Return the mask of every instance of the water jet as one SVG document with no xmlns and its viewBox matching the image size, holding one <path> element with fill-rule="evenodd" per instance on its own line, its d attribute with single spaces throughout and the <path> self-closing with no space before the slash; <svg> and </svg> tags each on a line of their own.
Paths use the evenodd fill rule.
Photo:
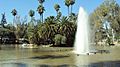
<svg viewBox="0 0 120 67">
<path fill-rule="evenodd" d="M 91 46 L 91 40 L 92 38 L 91 37 L 90 24 L 88 20 L 89 20 L 89 19 L 88 15 L 82 7 L 80 7 L 77 20 L 77 30 L 75 39 L 75 43 L 74 46 L 75 44 L 74 49 L 74 53 L 78 54 L 76 55 L 80 54 L 85 55 L 96 54 L 96 52 L 95 47 L 94 49 L 92 44 Z"/>
</svg>

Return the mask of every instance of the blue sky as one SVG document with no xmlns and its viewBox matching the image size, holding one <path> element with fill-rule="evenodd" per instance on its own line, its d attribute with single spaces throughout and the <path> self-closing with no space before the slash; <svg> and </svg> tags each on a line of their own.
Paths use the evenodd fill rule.
<svg viewBox="0 0 120 67">
<path fill-rule="evenodd" d="M 0 0 L 0 13 L 4 13 L 5 11 L 6 15 L 7 22 L 12 22 L 13 18 L 12 13 L 11 15 L 11 10 L 15 8 L 18 12 L 18 16 L 19 15 L 22 17 L 20 18 L 24 18 L 24 16 L 28 16 L 26 17 L 29 18 L 28 13 L 30 9 L 33 9 L 35 12 L 35 18 L 38 19 L 39 19 L 39 15 L 36 10 L 37 10 L 37 8 L 39 4 L 38 0 Z M 73 7 L 73 11 L 74 13 L 78 13 L 79 8 L 80 6 L 84 7 L 84 8 L 88 13 L 89 14 L 95 10 L 93 9 L 97 9 L 95 8 L 100 5 L 104 0 L 76 0 L 76 1 Z M 64 4 L 64 0 L 46 0 L 46 2 L 44 4 L 45 10 L 44 17 L 50 16 L 52 15 L 56 16 L 56 13 L 54 9 L 54 4 L 57 3 L 59 4 L 61 8 L 60 7 L 60 11 L 61 11 L 63 15 L 67 15 L 67 8 Z M 120 4 L 120 0 L 116 0 L 118 1 L 116 2 Z M 1 14 L 0 16 L 0 21 L 1 19 Z"/>
</svg>

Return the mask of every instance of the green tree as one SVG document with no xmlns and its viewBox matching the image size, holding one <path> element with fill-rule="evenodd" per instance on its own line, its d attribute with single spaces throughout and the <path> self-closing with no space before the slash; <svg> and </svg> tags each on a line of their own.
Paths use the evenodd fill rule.
<svg viewBox="0 0 120 67">
<path fill-rule="evenodd" d="M 69 0 L 65 0 L 65 4 L 68 8 L 68 18 L 69 16 L 69 7 L 71 4 L 70 5 L 71 1 Z"/>
<path fill-rule="evenodd" d="M 35 14 L 36 13 L 32 10 L 29 11 L 29 15 L 31 18 L 31 22 L 32 20 L 32 19 Z"/>
<path fill-rule="evenodd" d="M 20 17 L 21 16 L 17 16 L 15 19 L 16 23 L 14 32 L 16 36 L 16 39 L 19 40 L 19 38 L 24 38 L 26 33 L 27 27 L 27 23 L 26 25 L 27 20 L 26 16 L 22 21 Z"/>
<path fill-rule="evenodd" d="M 58 46 L 65 46 L 66 42 L 66 37 L 59 34 L 56 34 L 54 38 L 54 40 L 55 44 L 53 45 Z"/>
<path fill-rule="evenodd" d="M 45 1 L 46 0 L 38 0 L 40 4 L 38 8 L 37 9 L 37 10 L 41 17 L 41 22 L 43 22 L 43 14 L 45 10 L 43 4 Z M 40 8 L 40 12 L 39 10 Z"/>
<path fill-rule="evenodd" d="M 92 13 L 91 17 L 91 21 L 92 23 L 90 24 L 94 25 L 94 29 L 95 27 L 97 32 L 98 31 L 102 28 L 104 28 L 107 35 L 107 38 L 105 39 L 111 38 L 111 32 L 112 34 L 112 35 L 116 33 L 117 33 L 120 28 L 118 27 L 120 26 L 118 18 L 119 17 L 118 13 L 119 15 L 120 8 L 118 4 L 117 4 L 115 0 L 106 0 Z M 110 31 L 113 30 L 114 32 L 114 33 Z"/>
<path fill-rule="evenodd" d="M 61 18 L 62 14 L 63 13 L 59 12 L 58 13 L 56 17 L 58 19 L 55 19 L 59 22 Z"/>
<path fill-rule="evenodd" d="M 53 16 L 49 16 L 51 17 L 47 17 L 45 20 L 45 23 L 42 24 L 38 26 L 38 30 L 39 38 L 44 39 L 44 41 L 48 40 L 48 39 L 52 40 L 57 31 L 56 28 L 55 17 Z"/>
<path fill-rule="evenodd" d="M 27 37 L 27 38 L 31 44 L 34 44 L 34 34 L 35 36 L 34 31 L 34 23 L 33 22 L 29 22 L 28 24 L 27 31 L 27 35 L 26 33 Z"/>
<path fill-rule="evenodd" d="M 46 1 L 44 0 L 38 0 L 41 5 L 44 5 L 42 4 Z"/>
<path fill-rule="evenodd" d="M 72 10 L 74 3 L 75 5 L 75 0 L 70 0 L 71 9 L 71 13 L 72 15 Z"/>
<path fill-rule="evenodd" d="M 57 15 L 60 8 L 59 4 L 55 4 L 54 7 L 55 11 L 56 9 Z"/>
<path fill-rule="evenodd" d="M 14 29 L 15 17 L 17 14 L 17 10 L 15 9 L 13 9 L 12 12 L 11 12 L 14 17 L 13 22 L 13 27 Z"/>
<path fill-rule="evenodd" d="M 42 23 L 43 21 L 43 14 L 45 10 L 43 6 L 41 5 L 39 5 L 37 9 L 37 10 L 40 15 L 40 19 Z"/>
<path fill-rule="evenodd" d="M 67 38 L 66 42 L 66 46 L 73 46 L 74 41 L 75 37 L 76 28 L 76 24 L 72 22 L 68 21 L 68 18 L 63 16 L 61 20 L 60 26 L 59 30 L 58 30 L 60 34 L 65 36 Z"/>
<path fill-rule="evenodd" d="M 55 11 L 56 9 L 57 14 L 56 18 L 58 19 L 55 20 L 58 20 L 58 22 L 62 14 L 59 10 L 60 10 L 60 8 L 59 4 L 55 4 L 54 7 Z"/>
<path fill-rule="evenodd" d="M 17 10 L 15 9 L 13 9 L 12 12 L 11 12 L 13 16 L 16 16 L 17 14 Z"/>
</svg>

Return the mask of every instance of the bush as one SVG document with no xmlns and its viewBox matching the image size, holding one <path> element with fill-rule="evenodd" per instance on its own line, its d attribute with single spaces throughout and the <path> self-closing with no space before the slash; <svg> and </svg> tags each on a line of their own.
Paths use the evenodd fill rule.
<svg viewBox="0 0 120 67">
<path fill-rule="evenodd" d="M 66 43 L 66 37 L 59 34 L 56 34 L 54 39 L 55 45 L 67 44 Z"/>
</svg>

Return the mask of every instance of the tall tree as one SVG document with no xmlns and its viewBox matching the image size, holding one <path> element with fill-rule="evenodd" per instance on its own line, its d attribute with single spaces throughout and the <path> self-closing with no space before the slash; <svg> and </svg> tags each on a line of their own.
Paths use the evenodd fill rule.
<svg viewBox="0 0 120 67">
<path fill-rule="evenodd" d="M 113 35 L 114 34 L 119 31 L 117 30 L 120 30 L 120 26 L 119 28 L 120 24 L 118 19 L 119 15 L 118 16 L 120 9 L 120 8 L 116 1 L 114 0 L 105 0 L 92 14 L 91 19 L 92 17 L 92 25 L 93 23 L 96 29 L 96 32 L 100 31 L 103 27 L 105 31 L 107 36 L 107 38 L 109 41 L 111 37 L 111 33 Z"/>
<path fill-rule="evenodd" d="M 43 6 L 41 5 L 39 5 L 37 9 L 37 10 L 40 15 L 40 19 L 42 23 L 43 21 L 43 14 L 45 10 Z"/>
<path fill-rule="evenodd" d="M 60 10 L 60 8 L 59 4 L 55 4 L 54 7 L 55 11 L 56 9 L 57 14 L 56 18 L 58 19 L 56 20 L 59 20 L 62 14 L 59 10 Z"/>
<path fill-rule="evenodd" d="M 70 0 L 65 0 L 65 4 L 68 8 L 68 18 L 69 16 L 69 12 Z"/>
<path fill-rule="evenodd" d="M 51 42 L 52 40 L 52 39 L 57 32 L 57 28 L 56 30 L 57 26 L 56 28 L 57 24 L 56 22 L 55 24 L 55 17 L 53 16 L 49 16 L 51 17 L 47 17 L 45 20 L 45 23 L 39 25 L 38 28 L 38 32 L 39 38 L 43 40 L 43 41 L 47 41 L 49 39 Z"/>
<path fill-rule="evenodd" d="M 72 10 L 74 3 L 75 5 L 75 0 L 70 0 L 71 9 L 71 13 L 72 15 Z"/>
<path fill-rule="evenodd" d="M 5 16 L 5 12 L 4 14 L 2 14 L 1 24 L 4 28 L 5 26 L 3 25 L 8 23 L 7 22 Z"/>
<path fill-rule="evenodd" d="M 13 27 L 14 25 L 15 16 L 17 15 L 17 10 L 15 9 L 13 9 L 12 12 L 11 12 L 14 17 L 13 22 Z"/>
<path fill-rule="evenodd" d="M 38 0 L 41 5 L 44 5 L 42 4 L 46 1 L 44 0 Z"/>
<path fill-rule="evenodd" d="M 31 18 L 31 22 L 32 20 L 32 19 L 35 14 L 36 13 L 32 10 L 29 11 L 29 15 Z"/>
<path fill-rule="evenodd" d="M 35 43 L 33 42 L 34 40 L 34 34 L 35 36 L 34 29 L 34 23 L 33 22 L 29 22 L 28 24 L 27 33 L 27 37 L 30 43 L 33 44 Z"/>
<path fill-rule="evenodd" d="M 54 7 L 55 11 L 56 9 L 57 15 L 60 8 L 59 4 L 55 4 Z"/>
<path fill-rule="evenodd" d="M 44 8 L 43 4 L 45 1 L 46 0 L 38 0 L 41 6 Z M 41 17 L 42 19 L 41 19 L 43 23 L 43 13 L 42 12 Z M 44 9 L 44 10 L 45 10 L 46 9 Z"/>
</svg>

